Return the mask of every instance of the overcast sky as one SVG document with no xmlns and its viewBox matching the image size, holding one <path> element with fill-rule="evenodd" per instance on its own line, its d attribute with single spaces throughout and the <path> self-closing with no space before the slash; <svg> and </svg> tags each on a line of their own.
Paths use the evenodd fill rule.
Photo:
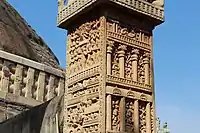
<svg viewBox="0 0 200 133">
<path fill-rule="evenodd" d="M 200 1 L 198 0 L 167 0 L 165 6 L 165 23 L 157 27 L 154 31 L 154 46 L 155 74 L 156 96 L 156 102 L 157 114 L 162 121 L 167 121 L 171 130 L 171 133 L 200 133 L 199 129 L 200 123 L 200 85 L 200 32 L 200 7 L 199 9 Z M 42 36 L 46 42 L 59 59 L 61 66 L 65 67 L 65 52 L 66 32 L 57 28 L 56 26 L 57 4 L 57 0 L 8 0 L 24 17 L 32 27 L 36 30 L 38 34 Z"/>
</svg>

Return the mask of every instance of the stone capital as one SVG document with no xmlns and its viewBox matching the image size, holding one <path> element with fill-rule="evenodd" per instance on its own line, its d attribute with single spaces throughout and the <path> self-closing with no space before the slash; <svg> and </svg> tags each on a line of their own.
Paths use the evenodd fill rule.
<svg viewBox="0 0 200 133">
<path fill-rule="evenodd" d="M 119 51 L 118 52 L 119 59 L 121 57 L 123 57 L 125 56 L 125 51 L 121 51 L 123 50 Z"/>
<path fill-rule="evenodd" d="M 107 40 L 107 53 L 110 53 L 111 55 L 112 51 L 114 45 L 114 41 Z"/>
<path fill-rule="evenodd" d="M 135 47 L 132 51 L 131 50 L 132 54 L 134 54 L 138 55 L 139 53 L 139 49 L 135 49 Z"/>
<path fill-rule="evenodd" d="M 144 64 L 148 64 L 150 61 L 150 53 L 145 53 L 144 56 L 144 60 L 143 58 Z"/>
<path fill-rule="evenodd" d="M 119 51 L 125 51 L 127 48 L 127 46 L 125 45 L 121 45 L 118 47 Z"/>
<path fill-rule="evenodd" d="M 131 60 L 133 61 L 137 61 L 138 59 L 138 55 L 137 54 L 133 54 L 132 56 L 131 54 Z"/>
</svg>

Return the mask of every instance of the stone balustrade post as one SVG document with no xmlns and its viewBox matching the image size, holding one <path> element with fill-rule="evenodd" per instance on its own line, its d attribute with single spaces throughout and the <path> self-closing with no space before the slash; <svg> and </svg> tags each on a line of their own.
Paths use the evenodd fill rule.
<svg viewBox="0 0 200 133">
<path fill-rule="evenodd" d="M 146 133 L 151 133 L 151 108 L 150 103 L 147 103 L 146 108 Z"/>
<path fill-rule="evenodd" d="M 45 82 L 45 74 L 46 76 L 45 72 L 40 71 L 42 72 L 39 73 L 39 77 L 37 83 L 37 89 L 36 96 L 36 100 L 43 101 L 44 100 L 44 96 Z"/>
<path fill-rule="evenodd" d="M 47 97 L 46 95 L 47 100 L 49 100 L 53 98 L 54 96 L 54 87 L 55 77 L 52 75 L 50 75 L 49 82 L 47 86 Z"/>
<path fill-rule="evenodd" d="M 107 44 L 107 75 L 111 75 L 111 71 L 112 69 L 111 64 L 112 66 L 111 62 L 112 63 L 111 59 L 112 49 L 114 48 L 112 48 L 114 45 L 114 41 L 108 41 Z"/>
<path fill-rule="evenodd" d="M 32 90 L 34 83 L 34 76 L 35 70 L 33 68 L 29 68 L 27 74 L 26 82 L 25 97 L 32 98 Z"/>
<path fill-rule="evenodd" d="M 107 95 L 106 108 L 107 111 L 106 112 L 107 116 L 106 114 L 106 127 L 107 131 L 110 131 L 112 126 L 112 119 L 111 121 L 112 117 L 111 119 L 112 115 L 112 104 L 111 106 L 112 103 L 111 102 L 112 98 L 111 100 L 111 95 L 109 95 L 111 94 Z"/>
<path fill-rule="evenodd" d="M 23 70 L 23 66 L 18 64 L 17 64 L 15 72 L 14 88 L 14 94 L 19 96 L 21 91 L 20 89 L 21 89 L 22 78 Z"/>
<path fill-rule="evenodd" d="M 9 90 L 9 85 L 10 71 L 8 67 L 4 66 L 2 68 L 2 76 L 0 86 L 0 90 L 6 92 L 10 91 Z"/>
<path fill-rule="evenodd" d="M 137 81 L 138 79 L 138 58 L 139 50 L 138 49 L 134 49 L 132 52 L 131 61 L 132 59 L 132 79 L 133 81 Z"/>
<path fill-rule="evenodd" d="M 139 104 L 138 100 L 135 100 L 134 103 L 134 116 L 133 114 L 134 118 L 133 117 L 134 120 L 134 133 L 139 133 Z"/>
<path fill-rule="evenodd" d="M 119 71 L 120 75 L 119 74 L 120 78 L 124 78 L 124 70 L 125 72 L 124 67 L 125 63 L 124 65 L 124 59 L 126 47 L 125 45 L 120 45 L 119 48 L 118 54 L 119 58 L 119 62 L 120 72 Z"/>
<path fill-rule="evenodd" d="M 143 61 L 144 61 L 144 67 L 145 73 L 144 71 L 145 77 L 145 84 L 150 84 L 150 59 L 149 61 L 150 56 L 148 52 L 147 54 L 146 52 L 145 57 Z"/>
</svg>

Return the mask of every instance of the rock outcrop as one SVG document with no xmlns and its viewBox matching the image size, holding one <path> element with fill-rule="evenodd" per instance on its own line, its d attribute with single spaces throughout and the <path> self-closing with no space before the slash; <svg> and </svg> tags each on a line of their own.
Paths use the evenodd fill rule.
<svg viewBox="0 0 200 133">
<path fill-rule="evenodd" d="M 0 49 L 13 54 L 19 55 L 32 60 L 54 67 L 59 67 L 59 63 L 58 60 L 54 54 L 41 37 L 37 35 L 35 31 L 27 23 L 13 7 L 5 0 L 0 0 Z"/>
</svg>

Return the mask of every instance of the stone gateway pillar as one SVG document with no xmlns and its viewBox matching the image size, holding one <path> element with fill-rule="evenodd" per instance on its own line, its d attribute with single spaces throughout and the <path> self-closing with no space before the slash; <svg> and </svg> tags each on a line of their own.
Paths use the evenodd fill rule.
<svg viewBox="0 0 200 133">
<path fill-rule="evenodd" d="M 164 18 L 164 11 L 163 6 L 159 6 L 145 0 L 123 1 L 125 0 L 75 0 L 65 5 L 63 1 L 59 0 L 59 9 L 57 21 L 58 27 L 68 30 L 67 40 L 67 59 L 65 96 L 64 109 L 64 133 L 155 133 L 156 125 L 155 126 L 154 99 L 153 71 L 152 32 L 155 27 L 163 22 Z"/>
</svg>

